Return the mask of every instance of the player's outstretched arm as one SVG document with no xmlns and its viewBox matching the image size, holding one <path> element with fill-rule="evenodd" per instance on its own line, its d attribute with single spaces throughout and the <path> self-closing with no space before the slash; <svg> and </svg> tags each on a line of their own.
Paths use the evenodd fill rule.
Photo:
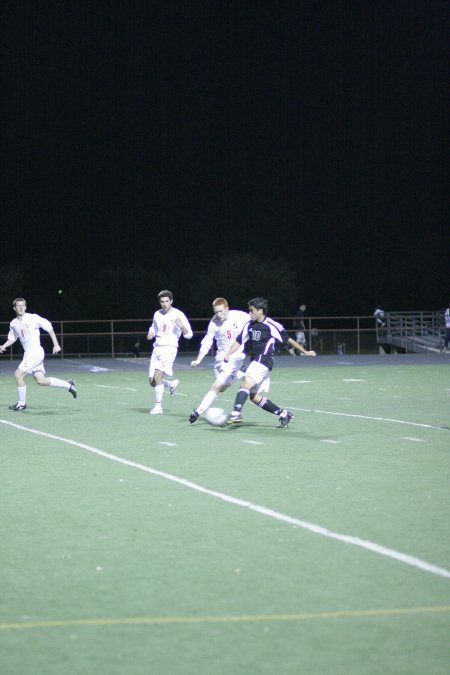
<svg viewBox="0 0 450 675">
<path fill-rule="evenodd" d="M 314 357 L 318 354 L 313 350 L 306 350 L 302 345 L 292 338 L 289 338 L 288 343 L 288 344 L 301 352 L 306 356 Z"/>
<path fill-rule="evenodd" d="M 228 352 L 224 357 L 224 361 L 228 363 L 229 359 L 234 352 L 238 350 L 241 345 L 241 343 L 237 341 L 235 341 L 231 346 Z"/>
<path fill-rule="evenodd" d="M 193 333 L 191 328 L 189 324 L 185 325 L 179 317 L 175 321 L 176 324 L 181 330 L 185 339 L 190 339 L 193 337 Z"/>
<path fill-rule="evenodd" d="M 55 334 L 54 330 L 49 330 L 48 333 L 50 336 L 52 340 L 53 346 L 53 354 L 57 354 L 57 353 L 61 352 L 61 348 Z"/>
<path fill-rule="evenodd" d="M 197 356 L 195 360 L 191 361 L 190 366 L 191 367 L 195 367 L 199 365 L 202 361 L 206 354 L 205 352 L 200 351 Z"/>
</svg>

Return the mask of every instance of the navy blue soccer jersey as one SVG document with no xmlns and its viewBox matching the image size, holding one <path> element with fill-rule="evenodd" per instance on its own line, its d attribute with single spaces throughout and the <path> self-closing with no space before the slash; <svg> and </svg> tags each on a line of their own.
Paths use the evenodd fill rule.
<svg viewBox="0 0 450 675">
<path fill-rule="evenodd" d="M 283 326 L 269 317 L 265 317 L 262 321 L 250 321 L 244 325 L 243 329 L 240 335 L 236 338 L 238 342 L 245 345 L 245 349 L 249 353 L 251 360 L 259 362 L 266 366 L 270 371 L 273 367 L 273 360 L 272 356 L 277 342 L 281 344 L 287 344 L 289 337 L 287 332 Z"/>
</svg>

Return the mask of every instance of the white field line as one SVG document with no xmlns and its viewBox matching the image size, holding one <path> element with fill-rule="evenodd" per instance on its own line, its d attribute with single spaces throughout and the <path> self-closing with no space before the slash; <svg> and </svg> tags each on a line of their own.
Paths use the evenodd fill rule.
<svg viewBox="0 0 450 675">
<path fill-rule="evenodd" d="M 425 440 L 420 438 L 412 437 L 403 437 L 403 440 L 408 440 L 414 442 L 425 442 Z"/>
<path fill-rule="evenodd" d="M 341 412 L 328 411 L 316 409 L 308 409 L 292 407 L 290 408 L 296 411 L 330 415 L 341 416 L 371 420 L 394 423 L 414 426 L 424 428 L 436 429 L 446 431 L 450 430 L 441 426 L 436 426 L 428 424 L 412 422 L 408 421 L 389 418 L 361 415 L 363 414 L 353 414 Z"/>
<path fill-rule="evenodd" d="M 77 441 L 20 425 L 0 418 L 0 423 L 7 425 L 16 429 L 65 443 L 69 444 L 110 460 L 160 477 L 201 493 L 214 497 L 228 503 L 245 508 L 276 520 L 281 521 L 325 537 L 363 548 L 419 569 L 443 577 L 450 578 L 450 570 L 435 565 L 415 557 L 358 537 L 334 532 L 324 527 L 281 513 L 260 505 L 216 491 L 212 490 L 183 478 L 132 461 Z"/>
</svg>

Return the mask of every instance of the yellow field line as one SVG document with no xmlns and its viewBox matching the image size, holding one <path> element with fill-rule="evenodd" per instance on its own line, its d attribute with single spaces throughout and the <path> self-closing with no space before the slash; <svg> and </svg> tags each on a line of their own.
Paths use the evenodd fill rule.
<svg viewBox="0 0 450 675">
<path fill-rule="evenodd" d="M 360 610 L 348 610 L 312 613 L 220 616 L 153 617 L 77 619 L 38 621 L 26 621 L 14 623 L 0 623 L 0 631 L 31 629 L 36 628 L 56 628 L 74 626 L 113 626 L 136 625 L 193 624 L 226 623 L 264 622 L 305 621 L 324 619 L 385 617 L 440 613 L 450 612 L 450 605 L 409 608 L 376 609 Z"/>
</svg>

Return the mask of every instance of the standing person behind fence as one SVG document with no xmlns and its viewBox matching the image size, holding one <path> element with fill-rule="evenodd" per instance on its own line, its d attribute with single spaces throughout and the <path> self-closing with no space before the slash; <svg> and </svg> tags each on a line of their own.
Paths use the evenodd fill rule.
<svg viewBox="0 0 450 675">
<path fill-rule="evenodd" d="M 11 411 L 22 411 L 26 409 L 27 389 L 24 379 L 27 374 L 32 374 L 38 385 L 64 388 L 76 399 L 77 391 L 74 380 L 67 381 L 52 377 L 45 377 L 44 359 L 45 355 L 40 342 L 40 329 L 44 330 L 49 334 L 53 344 L 53 354 L 59 353 L 61 349 L 51 323 L 46 319 L 36 314 L 26 312 L 27 307 L 25 299 L 18 297 L 13 302 L 13 307 L 17 317 L 10 322 L 8 338 L 4 344 L 0 346 L 0 352 L 4 352 L 19 338 L 24 350 L 23 358 L 15 373 L 18 396 L 18 402 L 9 406 Z"/>
<path fill-rule="evenodd" d="M 306 329 L 304 321 L 304 317 L 306 309 L 306 305 L 302 303 L 299 307 L 295 315 L 295 318 L 293 322 L 293 326 L 296 331 L 296 341 L 302 345 L 306 348 L 306 342 L 305 333 Z M 289 353 L 294 356 L 296 356 L 296 350 L 293 348 L 289 348 Z"/>
<path fill-rule="evenodd" d="M 450 301 L 449 301 L 447 309 L 446 309 L 444 314 L 445 324 L 445 336 L 444 349 L 444 353 L 447 353 L 450 339 Z"/>
<path fill-rule="evenodd" d="M 193 338 L 193 332 L 187 318 L 183 312 L 173 306 L 173 294 L 168 290 L 164 290 L 157 294 L 161 309 L 155 312 L 152 323 L 148 331 L 147 340 L 155 340 L 149 367 L 149 383 L 154 388 L 155 400 L 155 405 L 150 411 L 151 415 L 163 414 L 162 401 L 165 387 L 169 388 L 171 397 L 175 395 L 180 380 L 169 380 L 163 377 L 164 375 L 173 376 L 173 364 L 177 354 L 179 341 L 182 334 L 187 340 Z"/>
</svg>

